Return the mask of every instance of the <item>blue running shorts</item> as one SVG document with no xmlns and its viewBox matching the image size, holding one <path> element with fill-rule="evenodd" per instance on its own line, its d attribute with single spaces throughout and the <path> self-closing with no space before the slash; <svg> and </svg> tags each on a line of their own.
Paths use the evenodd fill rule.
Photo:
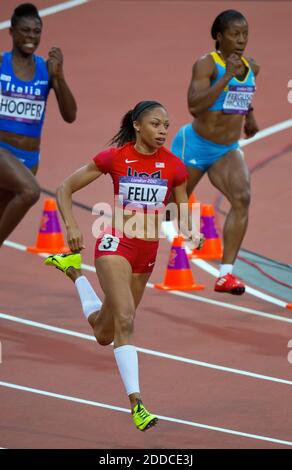
<svg viewBox="0 0 292 470">
<path fill-rule="evenodd" d="M 200 136 L 194 129 L 191 123 L 189 123 L 181 128 L 175 136 L 172 142 L 171 151 L 183 161 L 186 166 L 193 167 L 203 172 L 207 171 L 211 165 L 232 150 L 239 149 L 239 143 L 237 140 L 235 143 L 228 145 L 217 144 Z"/>
<path fill-rule="evenodd" d="M 2 148 L 9 151 L 11 153 L 29 169 L 31 169 L 35 166 L 38 165 L 40 157 L 40 152 L 38 151 L 28 151 L 21 149 L 15 147 L 3 142 L 0 142 L 0 149 Z"/>
</svg>

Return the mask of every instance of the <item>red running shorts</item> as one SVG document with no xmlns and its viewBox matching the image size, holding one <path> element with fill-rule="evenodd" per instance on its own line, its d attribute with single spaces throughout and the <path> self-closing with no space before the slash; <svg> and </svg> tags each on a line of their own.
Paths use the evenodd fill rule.
<svg viewBox="0 0 292 470">
<path fill-rule="evenodd" d="M 150 241 L 137 238 L 129 238 L 122 234 L 121 236 L 113 235 L 110 233 L 104 233 L 97 239 L 95 249 L 95 260 L 103 256 L 107 256 L 116 255 L 121 256 L 128 260 L 132 268 L 132 273 L 152 273 L 156 259 L 159 241 Z"/>
</svg>

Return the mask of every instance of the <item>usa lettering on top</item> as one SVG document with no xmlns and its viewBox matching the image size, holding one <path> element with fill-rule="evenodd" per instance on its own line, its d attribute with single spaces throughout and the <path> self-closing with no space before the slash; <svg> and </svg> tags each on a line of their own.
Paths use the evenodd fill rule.
<svg viewBox="0 0 292 470">
<path fill-rule="evenodd" d="M 130 204 L 147 209 L 162 207 L 167 204 L 172 188 L 181 184 L 188 178 L 184 164 L 173 154 L 163 147 L 158 150 L 155 154 L 146 156 L 138 153 L 135 149 L 132 142 L 118 149 L 112 148 L 100 153 L 93 159 L 99 170 L 106 174 L 110 174 L 114 185 L 114 193 L 123 204 L 124 206 Z"/>
</svg>

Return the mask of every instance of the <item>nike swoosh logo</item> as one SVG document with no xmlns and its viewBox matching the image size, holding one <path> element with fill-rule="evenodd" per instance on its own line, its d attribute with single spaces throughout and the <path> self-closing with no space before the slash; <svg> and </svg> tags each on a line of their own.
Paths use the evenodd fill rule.
<svg viewBox="0 0 292 470">
<path fill-rule="evenodd" d="M 126 163 L 128 164 L 129 163 L 137 162 L 139 160 L 130 160 L 126 159 L 125 162 Z"/>
<path fill-rule="evenodd" d="M 156 263 L 154 262 L 152 263 L 148 263 L 149 268 L 150 267 L 154 265 Z"/>
</svg>

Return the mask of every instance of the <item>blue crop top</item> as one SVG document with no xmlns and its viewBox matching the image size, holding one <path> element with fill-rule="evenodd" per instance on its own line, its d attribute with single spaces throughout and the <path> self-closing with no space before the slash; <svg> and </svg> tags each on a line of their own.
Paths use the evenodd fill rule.
<svg viewBox="0 0 292 470">
<path fill-rule="evenodd" d="M 47 100 L 50 88 L 49 76 L 46 63 L 44 59 L 38 56 L 33 55 L 36 65 L 34 78 L 30 81 L 25 81 L 18 79 L 13 70 L 12 59 L 12 52 L 5 52 L 2 56 L 2 63 L 0 67 L 0 130 L 33 137 L 40 137 L 44 120 Z"/>
<path fill-rule="evenodd" d="M 221 110 L 227 114 L 247 114 L 249 109 L 256 89 L 255 82 L 255 75 L 248 62 L 243 56 L 242 61 L 248 69 L 245 79 L 241 81 L 235 77 L 233 77 L 225 88 L 220 94 L 213 105 L 209 109 L 209 111 L 214 111 Z M 226 71 L 226 65 L 225 63 L 217 52 L 212 52 L 211 55 L 215 63 L 217 70 L 217 75 L 216 79 L 211 81 L 211 86 L 213 85 L 222 78 Z"/>
</svg>

